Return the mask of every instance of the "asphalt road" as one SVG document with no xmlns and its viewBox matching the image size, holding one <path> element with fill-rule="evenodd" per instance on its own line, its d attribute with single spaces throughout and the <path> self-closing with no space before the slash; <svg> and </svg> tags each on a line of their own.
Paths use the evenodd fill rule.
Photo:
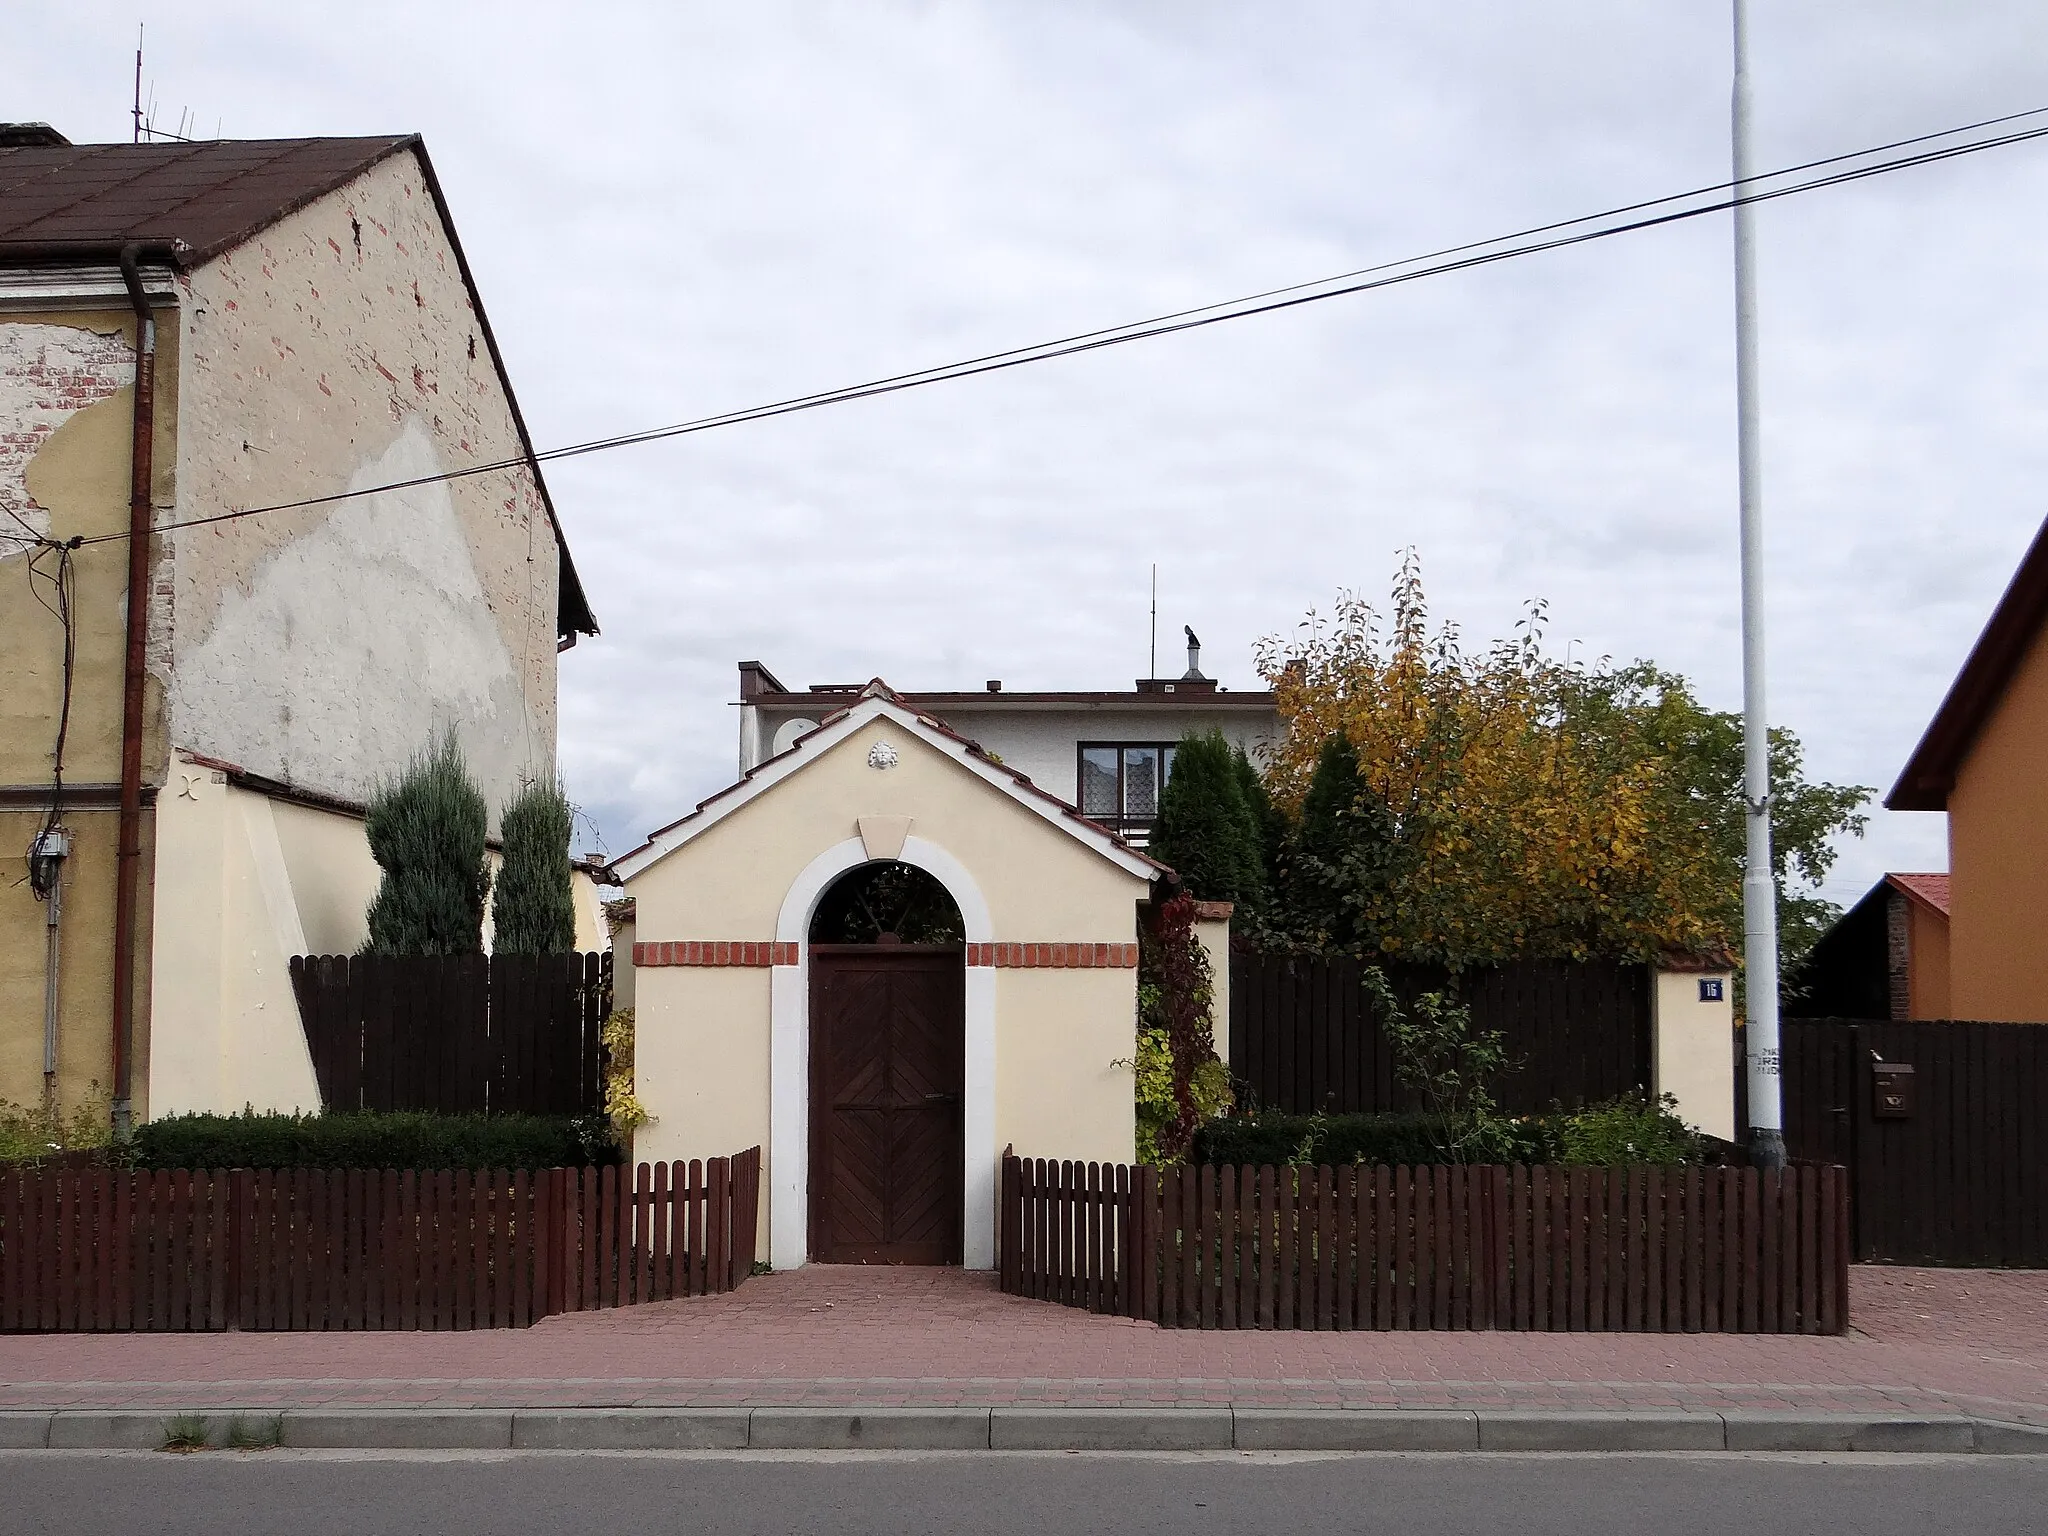
<svg viewBox="0 0 2048 1536">
<path fill-rule="evenodd" d="M 1408 1456 L 1203 1455 L 1169 1456 L 929 1454 L 687 1455 L 503 1453 L 29 1453 L 0 1453 L 0 1531 L 7 1536 L 145 1531 L 155 1536 L 345 1536 L 689 1533 L 694 1536 L 964 1532 L 987 1536 L 1082 1532 L 1304 1536 L 1357 1532 L 1588 1536 L 1735 1532 L 2000 1536 L 2048 1529 L 2048 1457 Z"/>
</svg>

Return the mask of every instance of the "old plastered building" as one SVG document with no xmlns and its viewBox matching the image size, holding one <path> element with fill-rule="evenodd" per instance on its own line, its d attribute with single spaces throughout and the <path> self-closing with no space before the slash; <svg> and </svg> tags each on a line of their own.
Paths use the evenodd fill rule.
<svg viewBox="0 0 2048 1536">
<path fill-rule="evenodd" d="M 557 650 L 595 629 L 433 168 L 418 137 L 74 146 L 44 128 L 0 129 L 0 872 L 0 1028 L 0 1100 L 82 1102 L 95 1091 L 132 1112 L 303 1102 L 312 1082 L 283 965 L 291 954 L 355 949 L 376 878 L 359 821 L 360 803 L 441 728 L 454 727 L 495 811 L 523 777 L 553 770 Z M 431 478 L 482 464 L 504 466 L 453 481 Z M 209 522 L 246 509 L 306 503 L 287 510 Z"/>
</svg>

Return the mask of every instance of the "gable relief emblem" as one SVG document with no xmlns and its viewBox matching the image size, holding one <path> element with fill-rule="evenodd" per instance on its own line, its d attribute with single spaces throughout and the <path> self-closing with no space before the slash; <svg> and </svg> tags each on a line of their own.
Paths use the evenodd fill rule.
<svg viewBox="0 0 2048 1536">
<path fill-rule="evenodd" d="M 866 760 L 869 767 L 879 770 L 884 770 L 894 767 L 899 761 L 898 752 L 892 744 L 886 741 L 877 741 L 870 747 Z"/>
</svg>

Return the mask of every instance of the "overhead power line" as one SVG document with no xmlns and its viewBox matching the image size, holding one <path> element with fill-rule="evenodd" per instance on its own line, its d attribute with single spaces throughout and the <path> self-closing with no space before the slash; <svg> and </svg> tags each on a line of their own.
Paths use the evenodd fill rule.
<svg viewBox="0 0 2048 1536">
<path fill-rule="evenodd" d="M 2010 126 L 2048 116 L 2046 106 L 1802 163 L 1736 181 L 1732 180 L 1233 299 L 725 413 L 347 491 L 234 510 L 160 525 L 158 533 L 222 523 L 432 485 L 648 443 L 992 373 L 1363 293 L 1685 221 L 2048 136 L 2048 123 L 2022 128 Z M 87 545 L 125 540 L 124 530 L 88 537 Z M 0 538 L 26 539 L 0 528 Z"/>
</svg>

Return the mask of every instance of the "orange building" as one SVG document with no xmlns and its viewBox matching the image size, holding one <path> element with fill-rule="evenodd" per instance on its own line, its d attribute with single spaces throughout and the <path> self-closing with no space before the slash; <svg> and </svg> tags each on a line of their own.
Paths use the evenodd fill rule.
<svg viewBox="0 0 2048 1536">
<path fill-rule="evenodd" d="M 1913 1016 L 2006 1021 L 2048 1021 L 2048 523 L 2043 526 L 1885 804 L 1892 810 L 1947 811 L 1950 861 L 1944 1005 L 1913 987 Z"/>
</svg>

